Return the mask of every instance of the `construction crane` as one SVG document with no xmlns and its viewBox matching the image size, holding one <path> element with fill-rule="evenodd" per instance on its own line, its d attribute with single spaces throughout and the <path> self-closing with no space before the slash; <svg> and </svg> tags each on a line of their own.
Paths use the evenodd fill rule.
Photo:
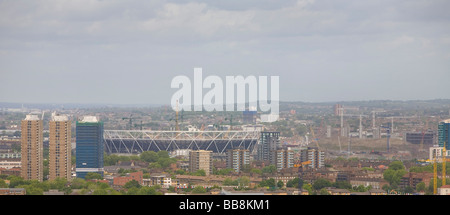
<svg viewBox="0 0 450 215">
<path fill-rule="evenodd" d="M 387 138 L 387 153 L 391 152 L 390 151 L 390 140 L 391 132 L 390 134 L 391 128 L 390 126 L 385 126 L 381 125 L 380 127 L 382 128 L 386 128 L 387 136 L 386 134 Z"/>
<path fill-rule="evenodd" d="M 425 133 L 426 132 L 422 131 L 422 135 L 420 145 L 419 151 L 425 151 L 423 148 L 424 139 Z"/>
<path fill-rule="evenodd" d="M 428 128 L 428 119 L 427 117 L 426 122 L 425 128 L 423 128 L 422 132 L 422 136 L 420 146 L 419 151 L 425 151 L 423 148 L 423 147 L 425 132 Z"/>
<path fill-rule="evenodd" d="M 311 163 L 310 159 L 309 161 L 301 162 L 294 164 L 294 167 L 297 168 L 298 168 L 298 177 L 299 179 L 298 188 L 300 192 L 302 190 L 303 182 L 303 167 L 309 164 L 311 164 Z"/>
<path fill-rule="evenodd" d="M 437 193 L 437 150 L 435 150 L 433 169 L 433 194 L 436 195 Z"/>
<path fill-rule="evenodd" d="M 141 119 L 140 124 L 135 124 L 134 127 L 135 127 L 139 126 L 140 130 L 143 130 L 143 123 Z"/>
<path fill-rule="evenodd" d="M 311 140 L 316 143 L 317 148 L 320 149 L 317 138 L 315 136 L 314 130 L 311 126 L 310 129 L 313 139 Z"/>
<path fill-rule="evenodd" d="M 196 139 L 200 139 L 203 138 L 203 132 L 200 132 L 196 138 Z M 200 131 L 204 131 L 205 127 L 205 126 L 203 123 L 200 129 Z"/>
<path fill-rule="evenodd" d="M 445 142 L 444 145 L 442 153 L 442 186 L 446 185 L 446 148 L 445 144 L 446 146 Z"/>
<path fill-rule="evenodd" d="M 229 120 L 229 131 L 232 130 L 232 123 L 233 115 L 229 115 L 231 116 L 229 118 L 225 118 L 225 120 Z"/>
<path fill-rule="evenodd" d="M 228 132 L 232 130 L 232 121 L 233 117 L 231 114 L 229 118 L 225 118 L 225 120 L 229 120 L 229 126 L 228 130 L 225 134 L 224 137 L 227 138 L 228 138 Z"/>
<path fill-rule="evenodd" d="M 176 108 L 176 131 L 179 131 L 178 118 L 178 101 L 177 99 Z"/>
<path fill-rule="evenodd" d="M 373 110 L 375 111 L 371 111 L 372 115 L 372 128 L 376 128 L 376 121 L 375 117 L 376 113 L 381 113 L 386 111 L 382 110 Z"/>
<path fill-rule="evenodd" d="M 129 126 L 127 126 L 130 131 L 132 128 L 132 123 L 133 119 L 138 119 L 137 118 L 133 118 L 131 113 L 130 116 L 131 117 L 123 117 L 122 120 L 129 120 L 128 125 Z"/>
<path fill-rule="evenodd" d="M 339 108 L 340 122 L 340 132 L 342 137 L 346 136 L 346 133 L 344 131 L 344 116 L 349 117 L 359 117 L 359 137 L 362 138 L 362 117 L 368 117 L 367 115 L 359 114 L 344 114 L 344 108 Z M 372 111 L 373 113 L 375 112 L 373 111 Z M 375 126 L 375 123 L 374 124 Z"/>
</svg>

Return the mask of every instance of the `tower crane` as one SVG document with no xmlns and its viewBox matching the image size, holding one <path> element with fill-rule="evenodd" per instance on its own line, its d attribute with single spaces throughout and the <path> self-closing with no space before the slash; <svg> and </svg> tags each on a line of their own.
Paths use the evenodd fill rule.
<svg viewBox="0 0 450 215">
<path fill-rule="evenodd" d="M 428 119 L 427 117 L 426 122 L 425 128 L 423 128 L 422 132 L 422 136 L 420 146 L 419 151 L 424 151 L 423 146 L 425 133 L 428 128 Z"/>
<path fill-rule="evenodd" d="M 437 150 L 435 150 L 434 154 L 435 154 L 434 158 L 433 171 L 433 194 L 436 195 L 437 193 Z"/>
<path fill-rule="evenodd" d="M 176 108 L 176 131 L 179 131 L 178 118 L 178 101 L 177 99 Z"/>
<path fill-rule="evenodd" d="M 387 134 L 387 153 L 391 152 L 390 151 L 390 140 L 391 132 L 390 134 L 391 130 L 391 127 L 389 126 L 385 126 L 381 125 L 380 127 L 382 128 L 386 128 Z"/>
<path fill-rule="evenodd" d="M 446 185 L 446 148 L 445 144 L 446 146 L 445 142 L 444 145 L 442 153 L 442 186 Z"/>
<path fill-rule="evenodd" d="M 229 126 L 228 130 L 225 134 L 225 138 L 229 137 L 228 136 L 228 132 L 232 130 L 232 121 L 233 117 L 231 114 L 229 118 L 225 118 L 225 120 L 229 120 Z"/>
<path fill-rule="evenodd" d="M 310 159 L 309 161 L 301 162 L 299 162 L 295 164 L 294 165 L 295 168 L 298 168 L 298 177 L 299 179 L 298 188 L 300 192 L 302 190 L 303 182 L 303 167 L 309 164 L 311 164 L 311 163 Z"/>
<path fill-rule="evenodd" d="M 317 148 L 320 149 L 320 146 L 319 146 L 317 138 L 316 139 L 314 131 L 312 127 L 310 127 L 310 130 L 313 138 L 312 141 L 316 143 Z"/>
<path fill-rule="evenodd" d="M 122 120 L 129 120 L 128 125 L 129 126 L 127 126 L 129 130 L 132 130 L 132 122 L 134 119 L 138 119 L 140 118 L 136 118 L 132 117 L 132 114 L 130 114 L 130 117 L 123 117 Z"/>
<path fill-rule="evenodd" d="M 386 111 L 382 110 L 373 110 L 372 112 L 371 110 L 372 116 L 372 128 L 376 128 L 376 118 L 375 120 L 376 113 L 381 113 Z"/>
</svg>

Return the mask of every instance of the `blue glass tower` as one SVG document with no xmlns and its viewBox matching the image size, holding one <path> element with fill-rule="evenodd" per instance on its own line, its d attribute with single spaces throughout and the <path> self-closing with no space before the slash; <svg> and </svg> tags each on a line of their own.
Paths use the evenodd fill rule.
<svg viewBox="0 0 450 215">
<path fill-rule="evenodd" d="M 449 120 L 445 120 L 440 122 L 438 126 L 438 143 L 439 147 L 446 147 L 446 150 L 448 150 L 449 139 L 450 133 L 450 118 Z"/>
<path fill-rule="evenodd" d="M 85 178 L 86 174 L 90 172 L 98 173 L 103 176 L 103 155 L 104 151 L 103 142 L 103 122 L 100 122 L 96 117 L 88 116 L 79 121 L 76 122 L 76 176 L 79 178 Z"/>
</svg>

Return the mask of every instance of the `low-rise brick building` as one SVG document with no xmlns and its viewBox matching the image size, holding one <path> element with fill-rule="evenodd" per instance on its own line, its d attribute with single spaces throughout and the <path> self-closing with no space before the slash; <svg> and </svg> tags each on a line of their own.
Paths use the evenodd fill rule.
<svg viewBox="0 0 450 215">
<path fill-rule="evenodd" d="M 139 171 L 139 172 L 128 173 L 127 176 L 114 177 L 113 182 L 113 186 L 123 186 L 128 182 L 134 180 L 138 182 L 141 186 L 143 183 L 143 172 Z"/>
</svg>

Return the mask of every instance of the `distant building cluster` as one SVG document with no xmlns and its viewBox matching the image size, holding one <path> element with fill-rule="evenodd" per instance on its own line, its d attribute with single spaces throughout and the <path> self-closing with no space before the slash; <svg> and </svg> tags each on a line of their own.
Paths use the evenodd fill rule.
<svg viewBox="0 0 450 215">
<path fill-rule="evenodd" d="M 192 188 L 193 184 L 208 188 L 227 182 L 225 177 L 214 172 L 225 169 L 229 177 L 235 180 L 244 175 L 248 178 L 249 187 L 267 180 L 283 183 L 281 187 L 299 177 L 298 164 L 305 164 L 301 179 L 311 184 L 319 178 L 324 178 L 332 182 L 347 182 L 353 187 L 371 187 L 370 195 L 383 195 L 382 187 L 389 184 L 383 178 L 382 172 L 387 169 L 387 163 L 361 162 L 333 163 L 333 168 L 325 168 L 325 152 L 319 146 L 291 145 L 281 136 L 281 132 L 268 130 L 260 125 L 253 125 L 256 111 L 246 109 L 243 120 L 250 125 L 243 126 L 243 131 L 222 130 L 218 131 L 136 131 L 132 134 L 127 130 L 104 130 L 103 122 L 94 116 L 84 116 L 77 119 L 75 126 L 76 148 L 75 153 L 76 159 L 75 166 L 72 166 L 72 122 L 67 115 L 52 114 L 48 127 L 48 180 L 63 178 L 70 181 L 74 177 L 86 179 L 89 173 L 98 173 L 104 178 L 95 181 L 107 183 L 120 190 L 129 182 L 135 181 L 142 186 L 151 186 L 158 185 L 165 189 L 179 189 Z M 15 175 L 20 176 L 26 180 L 44 181 L 44 120 L 37 115 L 29 114 L 21 122 L 21 138 L 13 141 L 20 142 L 21 153 L 8 152 L 0 154 L 0 174 Z M 141 161 L 120 162 L 114 166 L 104 166 L 104 153 L 116 146 L 134 146 L 135 142 L 142 151 L 168 150 L 171 157 L 184 158 L 169 167 L 173 172 L 180 170 L 180 174 L 169 174 L 165 172 L 152 172 L 148 163 Z M 405 133 L 405 141 L 414 144 L 429 145 L 429 161 L 440 160 L 449 156 L 448 143 L 450 135 L 450 119 L 439 122 L 437 131 L 426 130 Z M 433 177 L 431 173 L 409 173 L 402 176 L 398 186 L 404 188 L 413 187 L 422 182 L 428 185 Z M 0 189 L 0 195 L 26 195 L 25 189 Z M 326 188 L 327 192 L 333 195 L 351 195 L 349 190 Z M 261 172 L 256 178 L 252 168 L 263 169 L 268 166 L 272 169 L 270 174 Z M 324 136 L 331 137 L 332 129 L 327 125 L 321 129 Z M 116 153 L 125 151 L 131 154 L 141 153 L 131 148 L 118 148 Z M 341 105 L 334 106 L 335 114 L 342 117 L 344 109 Z M 129 138 L 124 142 L 120 132 L 136 135 L 136 139 Z M 442 194 L 450 193 L 449 185 L 440 187 L 438 192 Z M 222 194 L 236 194 L 231 188 L 234 184 L 222 190 Z M 373 169 L 371 173 L 360 171 L 362 168 Z M 373 132 L 373 136 L 381 135 L 380 127 L 376 127 L 380 133 Z M 109 142 L 116 139 L 121 140 L 120 144 Z M 122 168 L 134 171 L 119 172 Z M 47 193 L 56 195 L 57 191 L 50 191 Z M 258 134 L 255 142 L 254 131 Z M 361 115 L 358 120 L 361 125 Z M 315 132 L 311 129 L 312 137 Z M 292 116 L 296 111 L 291 111 Z"/>
<path fill-rule="evenodd" d="M 76 154 L 77 159 L 76 177 L 84 178 L 88 172 L 93 172 L 103 174 L 103 125 L 96 117 L 88 116 L 77 122 L 76 127 L 77 147 Z M 62 178 L 70 180 L 72 176 L 71 157 L 71 122 L 68 116 L 53 114 L 49 126 L 49 180 L 53 180 L 57 178 Z M 27 115 L 25 119 L 21 121 L 21 177 L 27 180 L 34 180 L 43 181 L 43 120 L 36 115 Z"/>
</svg>

